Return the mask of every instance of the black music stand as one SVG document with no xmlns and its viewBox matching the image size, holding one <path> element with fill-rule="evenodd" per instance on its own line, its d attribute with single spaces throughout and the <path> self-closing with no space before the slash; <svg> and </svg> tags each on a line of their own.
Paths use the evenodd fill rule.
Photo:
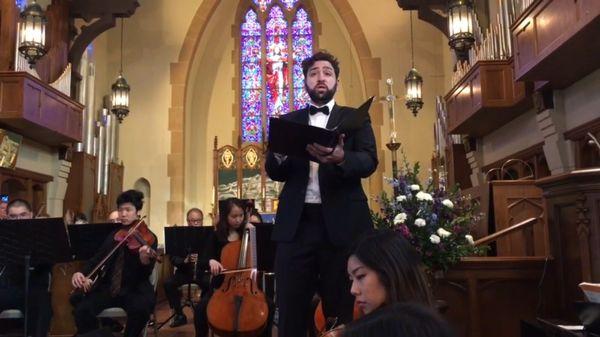
<svg viewBox="0 0 600 337">
<path fill-rule="evenodd" d="M 164 227 L 165 237 L 165 254 L 172 256 L 177 256 L 184 257 L 190 254 L 198 254 L 198 257 L 205 256 L 208 252 L 205 251 L 214 232 L 214 227 L 194 226 L 183 226 L 179 227 Z M 191 283 L 187 283 L 187 295 L 188 299 L 184 303 L 183 307 L 188 306 L 193 307 L 193 304 L 191 300 Z M 172 314 L 172 315 L 158 325 L 157 329 L 161 328 L 174 317 L 175 313 Z"/>
<path fill-rule="evenodd" d="M 34 265 L 51 265 L 57 263 L 67 262 L 72 260 L 66 229 L 62 218 L 45 218 L 43 219 L 34 219 L 4 220 L 0 221 L 0 264 L 3 265 L 12 265 L 23 266 L 25 270 L 25 284 L 24 325 L 24 336 L 27 337 L 28 307 L 29 290 L 30 266 Z"/>
<path fill-rule="evenodd" d="M 262 288 L 265 293 L 270 299 L 274 300 L 275 288 L 274 275 L 274 270 L 275 256 L 277 244 L 275 241 L 271 240 L 271 237 L 274 225 L 269 223 L 255 223 L 256 233 L 257 269 L 262 273 Z M 271 282 L 267 283 L 267 278 L 269 278 Z"/>
<path fill-rule="evenodd" d="M 97 223 L 93 224 L 78 224 L 68 225 L 68 232 L 70 240 L 72 252 L 75 260 L 80 260 L 84 261 L 89 259 L 97 253 L 108 235 L 122 226 L 120 223 Z"/>
</svg>

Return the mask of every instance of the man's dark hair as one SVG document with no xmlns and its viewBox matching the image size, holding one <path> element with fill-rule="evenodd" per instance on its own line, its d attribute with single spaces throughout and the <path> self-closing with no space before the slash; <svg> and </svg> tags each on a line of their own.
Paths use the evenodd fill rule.
<svg viewBox="0 0 600 337">
<path fill-rule="evenodd" d="M 8 214 L 8 210 L 12 207 L 24 206 L 29 212 L 32 212 L 32 208 L 30 203 L 27 201 L 23 199 L 14 199 L 8 203 L 7 208 L 7 212 Z"/>
<path fill-rule="evenodd" d="M 320 61 L 328 61 L 332 66 L 336 75 L 336 79 L 339 78 L 340 69 L 339 66 L 339 62 L 336 57 L 326 51 L 320 51 L 307 58 L 302 61 L 302 66 L 303 74 L 306 80 L 308 71 L 314 64 L 315 62 Z"/>
<path fill-rule="evenodd" d="M 132 189 L 121 193 L 117 198 L 116 202 L 117 206 L 117 208 L 126 203 L 130 203 L 135 207 L 137 211 L 141 210 L 143 206 L 143 202 L 144 196 L 142 192 L 135 190 Z"/>
</svg>

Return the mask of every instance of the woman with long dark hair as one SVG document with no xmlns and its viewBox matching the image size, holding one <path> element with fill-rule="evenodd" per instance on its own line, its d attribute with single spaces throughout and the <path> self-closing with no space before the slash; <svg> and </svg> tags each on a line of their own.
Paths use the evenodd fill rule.
<svg viewBox="0 0 600 337">
<path fill-rule="evenodd" d="M 389 230 L 379 230 L 364 236 L 356 243 L 348 259 L 347 270 L 352 283 L 351 292 L 355 297 L 356 303 L 364 314 L 368 314 L 385 305 L 402 302 L 412 302 L 421 303 L 427 306 L 433 306 L 434 303 L 429 286 L 420 257 L 412 245 L 397 232 Z"/>
</svg>

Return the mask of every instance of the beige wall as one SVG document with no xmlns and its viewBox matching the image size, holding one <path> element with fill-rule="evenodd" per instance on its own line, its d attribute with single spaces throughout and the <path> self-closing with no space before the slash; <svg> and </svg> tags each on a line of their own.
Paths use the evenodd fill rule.
<svg viewBox="0 0 600 337">
<path fill-rule="evenodd" d="M 423 92 L 424 106 L 416 118 L 404 107 L 404 78 L 411 68 L 410 23 L 409 12 L 401 10 L 395 1 L 379 1 L 375 7 L 371 1 L 352 0 L 351 3 L 355 13 L 359 13 L 358 17 L 374 57 L 381 57 L 382 69 L 382 77 L 379 94 L 381 96 L 387 93 L 385 79 L 391 77 L 394 81 L 394 93 L 400 97 L 396 104 L 396 123 L 399 140 L 410 162 L 419 161 L 422 166 L 421 179 L 424 180 L 428 175 L 434 145 L 433 132 L 433 125 L 435 117 L 435 96 L 442 94 L 444 90 L 446 80 L 444 70 L 444 51 L 447 47 L 447 40 L 442 33 L 432 26 L 418 19 L 417 12 L 413 13 L 413 22 L 415 58 L 415 66 L 424 79 Z M 384 108 L 384 127 L 381 133 L 382 139 L 388 140 L 390 127 L 387 104 Z M 391 178 L 391 157 L 388 150 L 384 150 L 386 154 L 385 161 L 386 169 L 384 175 Z M 382 148 L 386 144 L 377 144 Z"/>
<path fill-rule="evenodd" d="M 125 166 L 124 189 L 131 188 L 136 180 L 142 177 L 148 180 L 152 189 L 151 225 L 160 237 L 166 221 L 166 203 L 169 198 L 169 180 L 167 176 L 167 157 L 170 147 L 170 136 L 168 130 L 168 109 L 170 105 L 169 65 L 176 61 L 191 20 L 201 1 L 181 1 L 175 6 L 167 0 L 142 0 L 134 16 L 125 22 L 124 74 L 132 89 L 130 116 L 122 124 L 120 140 L 120 156 Z M 196 52 L 187 93 L 185 150 L 186 156 L 185 209 L 195 205 L 206 210 L 211 207 L 213 138 L 218 135 L 220 145 L 233 143 L 237 121 L 233 114 L 238 100 L 233 79 L 237 76 L 234 64 L 234 40 L 232 32 L 238 1 L 221 1 L 211 19 Z M 399 137 L 410 160 L 422 162 L 425 178 L 433 147 L 432 126 L 435 112 L 434 97 L 442 93 L 448 80 L 444 71 L 446 40 L 434 27 L 415 19 L 415 65 L 424 77 L 424 94 L 425 106 L 417 118 L 404 108 L 403 99 L 397 102 L 396 109 Z M 403 12 L 394 1 L 383 1 L 374 6 L 371 2 L 360 0 L 349 0 L 350 5 L 357 15 L 373 57 L 381 59 L 383 80 L 391 76 L 395 81 L 394 91 L 403 98 L 403 79 L 410 67 L 410 37 L 408 12 Z M 341 82 L 337 99 L 340 104 L 357 105 L 370 95 L 383 96 L 386 92 L 385 83 L 381 82 L 379 92 L 366 92 L 356 51 L 345 25 L 331 2 L 318 0 L 314 2 L 320 29 L 319 46 L 337 55 L 342 63 Z M 96 106 L 100 106 L 102 96 L 108 93 L 118 71 L 119 30 L 114 28 L 95 41 L 96 77 Z M 389 134 L 387 112 L 385 107 L 384 127 L 380 135 L 386 140 Z M 392 175 L 388 150 L 385 157 L 382 161 L 386 166 L 386 176 Z"/>
<path fill-rule="evenodd" d="M 132 89 L 130 100 L 130 113 L 121 126 L 119 142 L 119 156 L 125 165 L 124 189 L 133 188 L 134 183 L 140 178 L 145 178 L 150 184 L 152 196 L 151 215 L 151 227 L 162 241 L 162 228 L 166 223 L 166 204 L 169 197 L 169 180 L 167 176 L 167 155 L 170 146 L 168 128 L 168 110 L 170 103 L 170 63 L 177 59 L 183 39 L 198 5 L 197 1 L 179 1 L 176 6 L 172 1 L 160 0 L 140 0 L 140 6 L 133 17 L 125 20 L 124 57 L 124 75 Z M 120 22 L 116 22 L 118 26 L 102 34 L 94 43 L 96 67 L 96 106 L 100 109 L 102 102 L 101 97 L 110 93 L 110 86 L 117 77 L 119 68 Z"/>
</svg>

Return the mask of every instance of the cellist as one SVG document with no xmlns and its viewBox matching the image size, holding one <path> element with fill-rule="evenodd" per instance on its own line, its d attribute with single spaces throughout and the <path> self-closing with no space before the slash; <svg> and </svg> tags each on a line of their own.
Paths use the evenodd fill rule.
<svg viewBox="0 0 600 337">
<path fill-rule="evenodd" d="M 240 240 L 246 227 L 245 203 L 241 200 L 237 198 L 230 198 L 223 201 L 223 208 L 219 213 L 219 219 L 216 225 L 216 229 L 206 250 L 205 258 L 199 257 L 197 271 L 209 270 L 213 277 L 211 283 L 209 292 L 202 294 L 200 302 L 195 308 L 194 321 L 196 332 L 196 337 L 204 337 L 208 335 L 208 331 L 207 306 L 214 289 L 219 287 L 223 281 L 223 277 L 218 275 L 223 271 L 223 267 L 220 261 L 221 252 L 224 246 L 228 243 Z"/>
<path fill-rule="evenodd" d="M 154 308 L 156 299 L 154 290 L 149 280 L 154 264 L 153 253 L 157 247 L 156 236 L 146 228 L 145 234 L 149 234 L 150 240 L 145 240 L 148 244 L 143 245 L 139 244 L 136 249 L 134 245 L 122 244 L 105 264 L 103 277 L 99 278 L 92 287 L 92 280 L 85 276 L 118 244 L 122 237 L 120 233 L 125 232 L 137 224 L 143 204 L 143 193 L 136 190 L 128 190 L 119 195 L 116 202 L 120 221 L 124 227 L 116 231 L 107 237 L 98 252 L 88 261 L 84 271 L 73 274 L 72 283 L 75 288 L 84 290 L 84 296 L 72 296 L 71 301 L 75 307 L 74 316 L 79 335 L 97 329 L 97 315 L 106 308 L 113 307 L 121 307 L 127 312 L 127 323 L 123 337 L 135 337 L 139 336 L 146 324 Z"/>
<path fill-rule="evenodd" d="M 208 326 L 207 307 L 216 289 L 222 286 L 224 278 L 223 276 L 224 268 L 220 260 L 224 247 L 233 242 L 240 241 L 243 237 L 245 230 L 253 226 L 247 222 L 246 203 L 240 199 L 234 198 L 230 198 L 223 201 L 215 231 L 208 247 L 204 258 L 199 258 L 198 263 L 198 270 L 208 270 L 213 276 L 210 287 L 210 291 L 202 295 L 200 302 L 195 308 L 195 317 L 194 321 L 196 330 L 196 337 L 204 337 L 208 335 Z M 261 336 L 270 336 L 271 319 L 272 315 L 270 315 L 266 328 Z M 271 302 L 267 304 L 271 307 Z M 269 310 L 270 314 L 274 311 Z"/>
</svg>

